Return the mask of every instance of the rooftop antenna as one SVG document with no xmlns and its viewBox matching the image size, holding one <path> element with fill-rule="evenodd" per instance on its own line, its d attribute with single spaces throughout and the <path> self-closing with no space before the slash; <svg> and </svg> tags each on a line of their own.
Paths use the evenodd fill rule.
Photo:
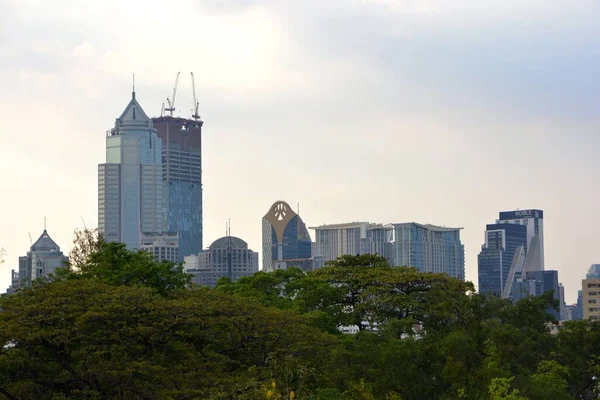
<svg viewBox="0 0 600 400">
<path fill-rule="evenodd" d="M 44 231 L 46 231 L 46 217 L 44 217 Z"/>
<path fill-rule="evenodd" d="M 232 252 L 231 245 L 230 224 L 230 219 L 229 217 L 227 224 L 227 275 L 229 280 L 232 280 Z"/>
<path fill-rule="evenodd" d="M 131 91 L 135 92 L 135 75 L 133 72 L 132 76 L 133 74 L 132 79 L 132 88 L 133 90 Z"/>
<path fill-rule="evenodd" d="M 175 101 L 178 83 L 180 72 L 177 72 L 172 94 L 172 100 L 167 97 L 167 102 L 169 107 L 164 110 L 169 112 L 171 117 L 173 116 L 173 112 L 175 111 Z"/>
</svg>

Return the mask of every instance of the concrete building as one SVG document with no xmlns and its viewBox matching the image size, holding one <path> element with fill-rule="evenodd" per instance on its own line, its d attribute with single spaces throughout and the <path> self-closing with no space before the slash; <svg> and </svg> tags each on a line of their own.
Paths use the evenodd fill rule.
<svg viewBox="0 0 600 400">
<path fill-rule="evenodd" d="M 416 267 L 423 272 L 445 273 L 451 276 L 464 280 L 465 272 L 464 247 L 460 239 L 460 228 L 451 228 L 412 222 L 408 223 L 393 223 L 392 264 L 396 266 L 409 266 Z"/>
<path fill-rule="evenodd" d="M 391 264 L 392 234 L 393 227 L 367 222 L 354 222 L 350 223 L 324 225 L 309 228 L 315 231 L 315 243 L 313 257 L 321 257 L 323 262 L 326 263 L 339 257 L 345 255 L 370 254 L 377 254 L 387 259 Z"/>
<path fill-rule="evenodd" d="M 7 292 L 11 293 L 20 288 L 30 286 L 32 281 L 39 279 L 47 279 L 58 268 L 66 266 L 68 259 L 62 252 L 59 246 L 55 243 L 44 228 L 43 233 L 33 244 L 25 256 L 19 257 L 19 270 L 17 274 L 13 269 L 12 280 L 12 284 Z"/>
<path fill-rule="evenodd" d="M 287 268 L 295 265 L 299 263 L 310 264 L 312 261 L 312 241 L 306 226 L 298 214 L 297 215 L 285 201 L 277 201 L 271 207 L 262 220 L 263 258 L 263 272 L 273 271 L 277 268 Z M 274 262 L 278 262 L 276 267 Z"/>
<path fill-rule="evenodd" d="M 581 296 L 582 306 L 582 315 L 583 319 L 600 320 L 600 264 L 593 264 L 589 268 L 585 278 L 582 282 L 582 292 Z"/>
<path fill-rule="evenodd" d="M 237 237 L 231 236 L 225 236 L 213 242 L 208 249 L 196 255 L 186 256 L 184 259 L 184 267 L 187 272 L 192 275 L 192 283 L 198 284 L 204 286 L 215 287 L 218 280 L 222 277 L 227 277 L 234 282 L 243 276 L 250 276 L 259 271 L 258 253 L 248 248 L 248 244 L 243 240 Z"/>
<path fill-rule="evenodd" d="M 490 293 L 507 298 L 510 291 L 510 285 L 507 284 L 512 265 L 518 263 L 525 258 L 525 251 L 527 244 L 527 230 L 525 226 L 513 224 L 487 224 L 485 234 L 485 241 L 478 256 L 478 289 L 480 293 Z"/>
<path fill-rule="evenodd" d="M 153 124 L 137 101 L 133 91 L 132 98 L 120 117 L 116 119 L 114 127 L 106 133 L 106 162 L 98 167 L 98 231 L 108 242 L 122 242 L 130 249 L 140 249 L 141 232 L 163 232 L 165 223 L 162 160 L 162 143 L 155 130 Z"/>
<path fill-rule="evenodd" d="M 179 261 L 179 237 L 177 232 L 166 232 L 162 233 L 142 233 L 140 241 L 140 249 L 148 252 L 154 256 L 155 261 L 159 262 L 162 261 L 168 261 L 177 264 Z"/>
<path fill-rule="evenodd" d="M 165 213 L 164 229 L 170 232 L 177 232 L 179 236 L 179 261 L 183 261 L 183 257 L 200 253 L 203 248 L 203 222 L 202 207 L 203 203 L 202 170 L 202 129 L 203 123 L 199 118 L 195 120 L 166 116 L 152 119 L 153 126 L 162 142 L 162 176 Z"/>
</svg>

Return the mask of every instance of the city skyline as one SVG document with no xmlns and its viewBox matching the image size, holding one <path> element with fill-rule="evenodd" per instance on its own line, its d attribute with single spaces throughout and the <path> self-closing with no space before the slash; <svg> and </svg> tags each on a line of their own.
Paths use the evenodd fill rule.
<svg viewBox="0 0 600 400">
<path fill-rule="evenodd" d="M 415 221 L 465 227 L 460 236 L 465 247 L 466 279 L 477 283 L 477 258 L 485 225 L 500 210 L 536 208 L 545 211 L 545 269 L 559 271 L 568 302 L 573 304 L 587 268 L 600 260 L 594 239 L 600 234 L 600 217 L 595 209 L 600 172 L 595 159 L 599 143 L 599 81 L 590 78 L 600 64 L 596 43 L 600 33 L 600 9 L 590 0 L 568 5 L 558 1 L 494 2 L 484 5 L 465 2 L 417 1 L 404 8 L 401 2 L 381 0 L 348 2 L 346 9 L 334 1 L 318 8 L 315 2 L 277 4 L 267 1 L 175 2 L 172 8 L 151 0 L 145 4 L 144 16 L 113 32 L 109 22 L 117 16 L 137 15 L 131 5 L 112 2 L 90 5 L 8 1 L 0 4 L 0 70 L 5 81 L 0 99 L 5 119 L 0 136 L 0 168 L 3 172 L 0 243 L 8 252 L 0 269 L 0 287 L 10 285 L 10 271 L 30 246 L 28 234 L 40 232 L 44 216 L 48 217 L 48 229 L 66 254 L 70 248 L 75 227 L 96 226 L 97 164 L 104 162 L 104 132 L 125 105 L 131 91 L 131 73 L 135 72 L 137 96 L 150 117 L 158 116 L 176 71 L 197 71 L 198 96 L 203 120 L 204 242 L 223 236 L 224 221 L 231 217 L 234 234 L 246 239 L 251 249 L 262 249 L 260 220 L 266 207 L 278 198 L 300 201 L 300 214 L 309 226 L 350 221 Z M 181 116 L 189 116 L 193 101 L 189 87 L 180 87 Z M 177 40 L 164 36 L 164 31 L 172 31 Z M 194 36 L 188 33 L 189 26 L 198 26 Z"/>
</svg>

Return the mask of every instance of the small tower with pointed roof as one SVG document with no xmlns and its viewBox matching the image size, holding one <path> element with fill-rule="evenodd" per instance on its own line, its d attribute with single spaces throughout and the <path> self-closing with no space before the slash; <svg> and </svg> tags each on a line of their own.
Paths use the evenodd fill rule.
<svg viewBox="0 0 600 400">
<path fill-rule="evenodd" d="M 34 242 L 25 256 L 19 257 L 19 266 L 17 287 L 11 286 L 10 290 L 11 292 L 21 287 L 31 286 L 31 282 L 37 279 L 47 279 L 55 272 L 57 268 L 64 267 L 68 261 L 68 257 L 65 256 L 61 250 L 59 245 L 51 238 L 45 228 L 39 238 Z"/>
</svg>

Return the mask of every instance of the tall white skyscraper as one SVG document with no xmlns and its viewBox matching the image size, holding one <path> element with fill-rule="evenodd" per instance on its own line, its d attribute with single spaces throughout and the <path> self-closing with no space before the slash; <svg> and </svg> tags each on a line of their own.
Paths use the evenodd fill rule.
<svg viewBox="0 0 600 400">
<path fill-rule="evenodd" d="M 165 221 L 164 198 L 162 180 L 162 144 L 151 121 L 137 101 L 133 91 L 131 100 L 120 117 L 116 119 L 114 128 L 108 131 L 106 137 L 106 163 L 98 165 L 98 221 L 99 231 L 107 241 L 125 243 L 129 249 L 139 249 L 141 234 L 147 232 L 163 232 Z"/>
</svg>

